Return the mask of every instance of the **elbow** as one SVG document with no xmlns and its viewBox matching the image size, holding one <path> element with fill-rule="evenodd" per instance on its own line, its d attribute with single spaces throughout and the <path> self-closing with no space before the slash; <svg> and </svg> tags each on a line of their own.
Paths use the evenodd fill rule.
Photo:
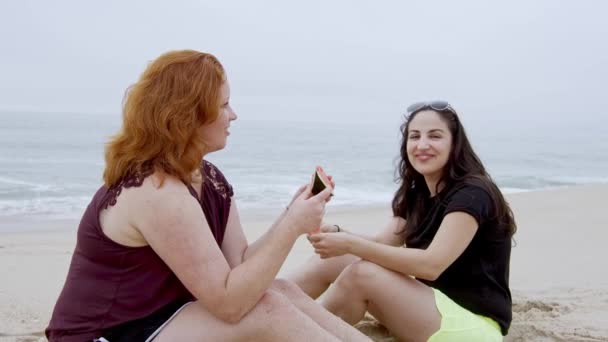
<svg viewBox="0 0 608 342">
<path fill-rule="evenodd" d="M 283 317 L 287 314 L 290 314 L 292 305 L 290 301 L 282 295 L 271 290 L 266 290 L 261 297 L 254 302 L 250 302 L 251 306 L 243 303 L 248 301 L 225 300 L 214 304 L 214 308 L 218 308 L 212 313 L 219 319 L 229 324 L 238 324 L 244 317 L 257 308 L 264 311 L 267 314 L 271 312 L 278 317 Z"/>
<path fill-rule="evenodd" d="M 226 323 L 233 325 L 239 323 L 242 319 L 244 317 L 244 313 L 238 312 L 239 311 L 235 311 L 233 312 L 229 312 L 225 313 L 221 319 L 223 321 Z"/>
<path fill-rule="evenodd" d="M 239 303 L 233 300 L 230 300 L 227 296 L 218 296 L 211 301 L 203 301 L 199 299 L 198 303 L 202 304 L 206 310 L 216 318 L 225 323 L 232 324 L 236 324 L 240 322 L 247 312 L 243 306 Z"/>
<path fill-rule="evenodd" d="M 429 281 L 435 281 L 440 275 L 441 274 L 437 272 L 427 271 L 420 277 L 422 278 Z"/>
<path fill-rule="evenodd" d="M 236 305 L 228 305 L 224 304 L 223 306 L 215 306 L 215 308 L 210 311 L 215 317 L 224 322 L 230 324 L 236 324 L 240 322 L 245 315 L 247 313 Z"/>
<path fill-rule="evenodd" d="M 442 265 L 442 264 L 430 262 L 424 269 L 424 271 L 418 276 L 421 278 L 430 281 L 434 281 L 438 279 L 445 270 L 447 268 Z"/>
</svg>

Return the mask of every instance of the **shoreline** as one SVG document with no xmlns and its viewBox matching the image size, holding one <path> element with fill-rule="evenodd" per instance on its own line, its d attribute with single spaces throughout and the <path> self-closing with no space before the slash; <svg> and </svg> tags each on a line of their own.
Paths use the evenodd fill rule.
<svg viewBox="0 0 608 342">
<path fill-rule="evenodd" d="M 72 217 L 45 217 L 44 215 L 30 214 L 0 216 L 0 235 L 5 234 L 35 233 L 54 232 L 65 232 L 76 231 L 82 214 L 86 208 L 82 212 Z M 280 206 L 255 208 L 246 207 L 239 207 L 239 214 L 243 223 L 253 222 L 254 223 L 265 221 L 272 222 L 280 213 L 284 208 Z M 608 182 L 600 182 L 596 183 L 576 184 L 549 187 L 534 189 L 519 189 L 509 188 L 505 191 L 501 189 L 507 200 L 512 196 L 516 197 L 520 194 L 539 193 L 544 193 L 556 191 L 562 191 L 570 189 L 602 187 L 608 187 Z M 347 214 L 354 211 L 363 210 L 377 210 L 390 208 L 390 200 L 385 203 L 354 204 L 342 205 L 336 205 L 328 204 L 327 209 L 328 215 L 337 214 Z M 287 202 L 292 197 L 288 196 Z"/>
</svg>

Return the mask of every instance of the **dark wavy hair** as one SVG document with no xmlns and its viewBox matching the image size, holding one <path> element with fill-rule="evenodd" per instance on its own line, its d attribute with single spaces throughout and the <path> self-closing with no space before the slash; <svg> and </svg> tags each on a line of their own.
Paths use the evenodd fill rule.
<svg viewBox="0 0 608 342">
<path fill-rule="evenodd" d="M 464 129 L 455 111 L 450 107 L 444 110 L 437 110 L 424 107 L 408 115 L 401 127 L 402 139 L 400 154 L 400 160 L 397 167 L 397 180 L 401 185 L 396 192 L 392 202 L 393 215 L 405 218 L 406 222 L 404 229 L 398 234 L 404 234 L 407 240 L 419 227 L 423 220 L 426 213 L 424 205 L 430 194 L 423 175 L 416 171 L 409 161 L 407 153 L 408 135 L 409 125 L 419 112 L 430 110 L 436 112 L 447 125 L 452 135 L 452 145 L 449 157 L 440 179 L 436 186 L 438 191 L 443 186 L 441 193 L 435 191 L 439 196 L 447 194 L 443 189 L 451 190 L 460 184 L 471 184 L 484 188 L 489 194 L 494 204 L 493 217 L 511 238 L 516 231 L 516 226 L 512 211 L 501 192 L 486 171 L 481 161 L 471 146 Z"/>
</svg>

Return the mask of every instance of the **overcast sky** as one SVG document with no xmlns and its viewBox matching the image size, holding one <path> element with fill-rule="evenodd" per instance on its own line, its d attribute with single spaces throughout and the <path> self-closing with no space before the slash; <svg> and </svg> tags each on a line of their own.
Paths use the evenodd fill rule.
<svg viewBox="0 0 608 342">
<path fill-rule="evenodd" d="M 125 88 L 136 80 L 148 62 L 167 50 L 187 48 L 214 53 L 226 67 L 232 87 L 233 99 L 241 115 L 269 118 L 307 115 L 311 117 L 332 116 L 336 119 L 382 117 L 399 111 L 413 101 L 436 98 L 446 99 L 469 112 L 496 118 L 508 116 L 529 117 L 603 116 L 608 106 L 607 84 L 608 76 L 608 2 L 602 0 L 433 1 L 221 1 L 162 1 L 3 0 L 0 4 L 0 110 L 64 111 L 118 113 Z"/>
</svg>

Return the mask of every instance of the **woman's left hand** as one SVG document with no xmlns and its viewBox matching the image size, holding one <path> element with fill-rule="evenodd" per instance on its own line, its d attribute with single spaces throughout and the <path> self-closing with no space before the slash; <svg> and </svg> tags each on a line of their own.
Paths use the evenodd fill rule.
<svg viewBox="0 0 608 342">
<path fill-rule="evenodd" d="M 352 246 L 355 241 L 355 236 L 344 232 L 338 233 L 323 233 L 311 234 L 307 237 L 314 248 L 316 254 L 318 254 L 323 259 L 340 256 L 342 255 L 351 253 Z"/>
</svg>

